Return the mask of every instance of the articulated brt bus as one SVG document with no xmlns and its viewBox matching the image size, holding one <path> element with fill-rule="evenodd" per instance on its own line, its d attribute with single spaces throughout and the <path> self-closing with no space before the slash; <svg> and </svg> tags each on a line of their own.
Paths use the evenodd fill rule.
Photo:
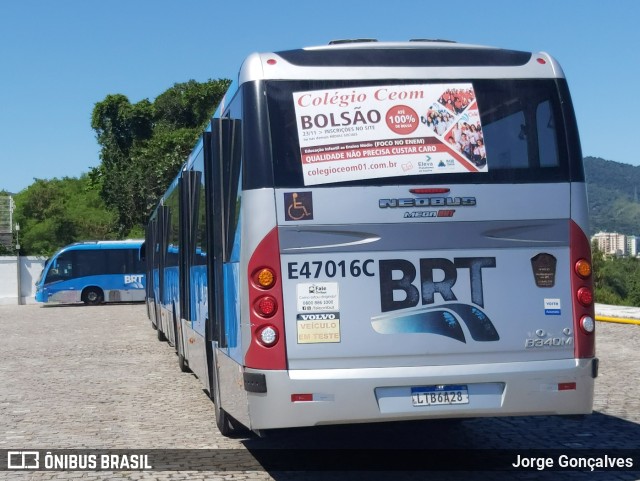
<svg viewBox="0 0 640 481">
<path fill-rule="evenodd" d="M 547 414 L 568 415 L 591 413 L 598 364 L 595 355 L 593 296 L 585 184 L 579 139 L 567 83 L 559 65 L 550 55 L 433 41 L 401 43 L 346 42 L 333 45 L 249 56 L 184 166 L 150 219 L 147 235 L 148 310 L 159 337 L 175 345 L 181 367 L 195 372 L 213 399 L 218 426 L 225 435 L 241 424 L 257 432 L 273 428 L 418 419 Z"/>
<path fill-rule="evenodd" d="M 141 259 L 141 250 L 144 240 L 126 240 L 124 241 L 95 241 L 74 243 L 62 248 L 46 261 L 45 267 L 36 283 L 36 301 L 45 303 L 50 302 L 68 303 L 81 302 L 94 305 L 106 302 L 145 301 L 145 280 L 144 263 Z"/>
</svg>

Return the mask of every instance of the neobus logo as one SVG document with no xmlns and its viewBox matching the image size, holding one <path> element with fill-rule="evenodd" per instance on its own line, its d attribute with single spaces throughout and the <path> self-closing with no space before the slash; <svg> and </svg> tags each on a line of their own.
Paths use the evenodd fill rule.
<svg viewBox="0 0 640 481">
<path fill-rule="evenodd" d="M 421 207 L 453 207 L 476 206 L 476 197 L 422 197 L 420 198 L 407 198 L 385 199 L 379 199 L 379 208 L 398 208 Z"/>
</svg>

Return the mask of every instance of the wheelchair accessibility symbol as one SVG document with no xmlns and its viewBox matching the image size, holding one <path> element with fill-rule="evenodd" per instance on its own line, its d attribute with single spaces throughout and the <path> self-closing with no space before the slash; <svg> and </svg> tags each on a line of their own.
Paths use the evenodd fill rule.
<svg viewBox="0 0 640 481">
<path fill-rule="evenodd" d="M 312 192 L 296 192 L 292 193 L 284 193 L 285 207 L 285 220 L 288 221 L 313 220 L 313 209 Z"/>
</svg>

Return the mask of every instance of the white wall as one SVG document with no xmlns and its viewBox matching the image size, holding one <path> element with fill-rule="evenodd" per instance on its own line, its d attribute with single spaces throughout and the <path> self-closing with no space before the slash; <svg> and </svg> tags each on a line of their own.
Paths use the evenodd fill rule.
<svg viewBox="0 0 640 481">
<path fill-rule="evenodd" d="M 28 304 L 35 303 L 35 282 L 43 269 L 45 258 L 29 256 L 19 258 L 20 268 L 20 289 L 18 289 L 18 258 L 14 256 L 0 256 L 0 305 L 5 304 Z"/>
</svg>

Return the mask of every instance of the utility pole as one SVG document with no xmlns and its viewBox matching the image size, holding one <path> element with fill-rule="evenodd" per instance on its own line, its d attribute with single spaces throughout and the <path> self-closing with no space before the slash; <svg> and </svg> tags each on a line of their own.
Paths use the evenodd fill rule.
<svg viewBox="0 0 640 481">
<path fill-rule="evenodd" d="M 17 301 L 18 305 L 22 305 L 21 292 L 21 270 L 20 251 L 19 234 L 20 226 L 17 222 L 15 225 L 16 243 L 15 247 L 16 249 L 16 256 L 17 278 Z"/>
</svg>

